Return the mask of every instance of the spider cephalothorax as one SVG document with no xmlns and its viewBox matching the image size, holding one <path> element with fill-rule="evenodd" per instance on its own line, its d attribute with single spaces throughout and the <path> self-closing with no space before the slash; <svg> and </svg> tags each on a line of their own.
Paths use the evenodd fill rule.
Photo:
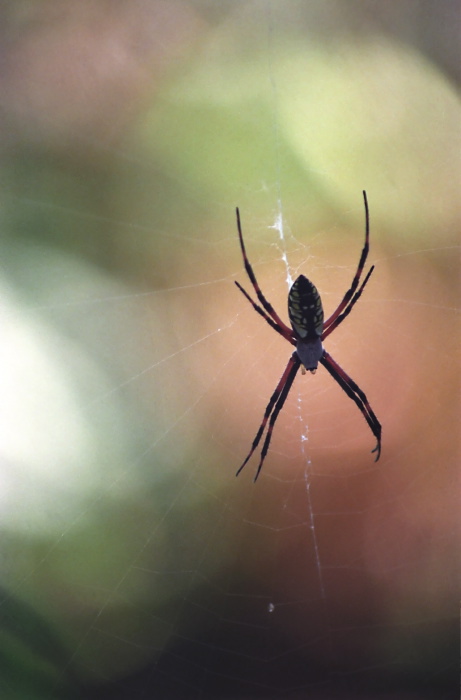
<svg viewBox="0 0 461 700">
<path fill-rule="evenodd" d="M 262 293 L 246 254 L 241 227 L 239 209 L 236 210 L 238 231 L 242 254 L 246 271 L 261 305 L 256 303 L 238 282 L 234 282 L 260 316 L 264 318 L 268 324 L 296 348 L 290 358 L 283 374 L 267 405 L 264 416 L 249 453 L 237 472 L 237 476 L 253 454 L 261 439 L 267 424 L 269 423 L 255 477 L 256 482 L 268 450 L 274 425 L 286 399 L 299 368 L 315 373 L 319 362 L 323 365 L 344 391 L 356 404 L 364 416 L 377 441 L 376 447 L 371 452 L 377 452 L 375 461 L 379 460 L 381 448 L 381 425 L 370 406 L 365 394 L 323 348 L 322 341 L 344 320 L 360 297 L 373 271 L 374 265 L 370 269 L 361 284 L 360 280 L 369 250 L 369 213 L 366 193 L 364 190 L 365 218 L 365 242 L 356 272 L 351 285 L 333 314 L 324 322 L 323 308 L 319 293 L 315 287 L 304 275 L 300 275 L 293 284 L 288 294 L 288 311 L 292 330 L 283 322 Z"/>
</svg>

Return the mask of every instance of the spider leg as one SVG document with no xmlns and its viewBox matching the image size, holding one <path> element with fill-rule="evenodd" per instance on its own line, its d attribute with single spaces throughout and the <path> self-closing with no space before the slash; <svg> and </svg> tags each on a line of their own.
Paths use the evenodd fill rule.
<svg viewBox="0 0 461 700">
<path fill-rule="evenodd" d="M 239 283 L 240 282 L 235 281 L 235 283 L 238 288 L 252 305 L 255 310 L 259 314 L 263 317 L 270 326 L 279 333 L 287 340 L 292 344 L 296 346 L 296 341 L 293 336 L 293 332 L 285 329 L 281 327 L 257 304 L 252 300 L 250 296 L 246 291 Z"/>
<path fill-rule="evenodd" d="M 327 329 L 323 331 L 321 338 L 323 340 L 345 319 L 348 315 L 360 297 L 374 269 L 374 264 L 368 272 L 363 282 L 358 290 L 354 295 L 342 313 L 331 323 Z"/>
<path fill-rule="evenodd" d="M 268 451 L 272 435 L 274 425 L 280 412 L 283 407 L 300 365 L 300 361 L 298 360 L 297 364 L 295 363 L 290 372 L 287 378 L 286 383 L 276 403 L 272 414 L 269 421 L 269 424 L 265 439 L 261 453 L 261 456 L 254 480 L 255 483 L 263 466 L 263 463 Z"/>
<path fill-rule="evenodd" d="M 261 453 L 261 456 L 254 481 L 256 481 L 258 477 L 268 450 L 272 434 L 273 428 L 279 413 L 283 406 L 294 380 L 301 363 L 295 351 L 290 358 L 283 374 L 266 407 L 262 422 L 252 444 L 251 450 L 238 470 L 236 476 L 240 473 L 247 463 L 260 442 L 262 436 L 269 419 L 269 425 Z"/>
<path fill-rule="evenodd" d="M 369 212 L 366 192 L 363 191 L 365 210 L 365 241 L 357 269 L 350 288 L 345 294 L 342 300 L 335 311 L 333 313 L 324 323 L 324 330 L 327 330 L 341 314 L 349 303 L 353 296 L 359 284 L 361 275 L 366 262 L 369 250 Z M 368 272 L 368 277 L 372 273 Z"/>
<path fill-rule="evenodd" d="M 239 210 L 240 209 L 236 208 L 237 225 L 240 243 L 245 269 L 250 280 L 254 288 L 259 301 L 266 312 L 287 334 L 291 334 L 291 330 L 280 318 L 272 306 L 267 300 L 263 294 L 256 279 L 256 277 L 247 256 L 242 233 Z"/>
<path fill-rule="evenodd" d="M 325 350 L 320 361 L 327 370 L 340 386 L 347 395 L 354 401 L 365 418 L 373 434 L 377 440 L 377 444 L 372 453 L 377 452 L 375 462 L 379 460 L 381 449 L 381 425 L 373 411 L 364 392 L 357 385 Z"/>
</svg>

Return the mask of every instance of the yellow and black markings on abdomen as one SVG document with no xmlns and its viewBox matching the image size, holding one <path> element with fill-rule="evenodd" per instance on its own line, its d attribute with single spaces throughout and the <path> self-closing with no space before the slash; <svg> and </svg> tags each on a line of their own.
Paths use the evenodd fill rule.
<svg viewBox="0 0 461 700">
<path fill-rule="evenodd" d="M 322 304 L 319 293 L 314 285 L 304 275 L 300 275 L 293 284 L 288 295 L 288 311 L 291 324 L 295 332 L 300 339 L 304 339 L 320 337 L 322 333 L 324 316 Z"/>
</svg>

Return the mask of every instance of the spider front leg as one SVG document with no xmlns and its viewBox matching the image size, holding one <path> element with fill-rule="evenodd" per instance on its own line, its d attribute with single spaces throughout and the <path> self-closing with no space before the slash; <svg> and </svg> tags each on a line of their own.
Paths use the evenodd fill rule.
<svg viewBox="0 0 461 700">
<path fill-rule="evenodd" d="M 245 269 L 257 296 L 257 297 L 266 313 L 275 323 L 279 328 L 283 329 L 285 336 L 287 340 L 292 333 L 290 328 L 283 322 L 270 303 L 266 298 L 260 288 L 252 267 L 247 256 L 242 231 L 239 210 L 237 206 L 236 210 L 237 226 L 241 250 Z M 258 312 L 259 313 L 258 307 L 254 303 L 249 296 L 238 283 L 236 283 L 239 288 Z"/>
<path fill-rule="evenodd" d="M 279 413 L 283 406 L 290 390 L 301 363 L 296 352 L 294 352 L 289 361 L 281 378 L 266 407 L 263 419 L 252 445 L 251 450 L 238 470 L 236 476 L 240 473 L 247 463 L 260 442 L 262 435 L 269 420 L 269 425 L 261 453 L 260 461 L 258 465 L 254 481 L 256 481 L 262 468 L 263 463 L 267 454 L 272 435 L 273 428 Z"/>
<path fill-rule="evenodd" d="M 275 330 L 293 345 L 296 345 L 296 342 L 293 336 L 293 332 L 291 331 L 285 326 L 283 328 L 276 323 L 264 310 L 263 308 L 258 305 L 252 300 L 250 296 L 242 286 L 236 281 L 234 281 L 235 284 L 245 297 L 250 303 L 253 307 L 256 312 Z"/>
<path fill-rule="evenodd" d="M 369 253 L 369 244 L 370 224 L 368 203 L 366 192 L 363 191 L 364 204 L 365 208 L 365 240 L 357 268 L 351 286 L 346 293 L 337 308 L 329 318 L 325 321 L 322 339 L 326 338 L 348 314 L 357 301 L 361 294 L 374 268 L 372 266 L 367 274 L 365 280 L 356 294 L 356 291 L 360 283 L 360 279 Z"/>
</svg>

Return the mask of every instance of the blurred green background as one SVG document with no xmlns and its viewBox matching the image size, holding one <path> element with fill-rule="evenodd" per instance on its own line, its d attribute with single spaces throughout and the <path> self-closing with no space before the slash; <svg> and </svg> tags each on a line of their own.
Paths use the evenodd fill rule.
<svg viewBox="0 0 461 700">
<path fill-rule="evenodd" d="M 0 506 L 0 695 L 6 700 L 88 698 L 287 698 L 456 698 L 458 654 L 459 281 L 460 179 L 460 11 L 458 2 L 351 0 L 224 2 L 165 0 L 14 1 L 0 5 L 0 196 L 2 336 Z M 239 205 L 248 253 L 264 293 L 286 320 L 287 277 L 305 273 L 320 290 L 327 315 L 333 311 L 352 280 L 364 238 L 363 188 L 367 190 L 371 217 L 371 262 L 377 266 L 365 293 L 347 321 L 326 341 L 327 349 L 363 388 L 383 425 L 383 451 L 378 465 L 369 454 L 375 441 L 354 405 L 321 367 L 316 376 L 298 377 L 277 426 L 261 478 L 253 485 L 253 461 L 234 479 L 292 349 L 257 316 L 232 283 L 236 278 L 248 289 L 235 227 L 235 207 Z"/>
</svg>

